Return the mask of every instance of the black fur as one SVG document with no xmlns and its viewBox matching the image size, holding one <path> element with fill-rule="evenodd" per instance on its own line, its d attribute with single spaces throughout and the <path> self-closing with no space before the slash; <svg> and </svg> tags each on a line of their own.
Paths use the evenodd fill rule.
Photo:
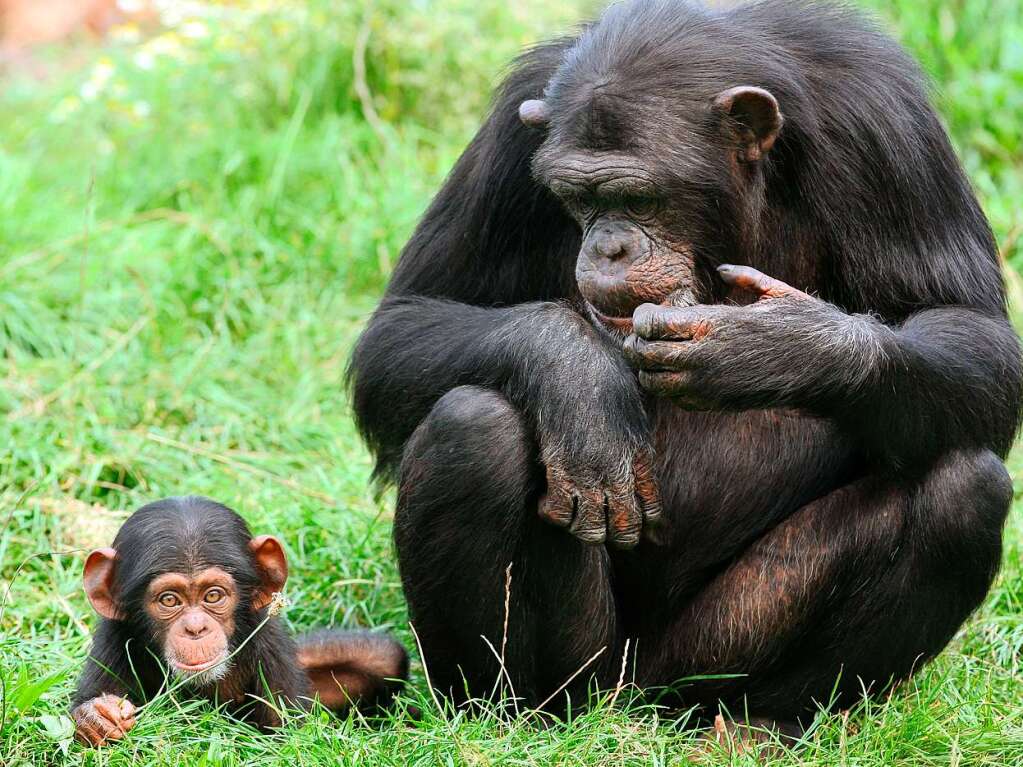
<svg viewBox="0 0 1023 767">
<path fill-rule="evenodd" d="M 72 702 L 72 709 L 96 697 L 109 694 L 127 698 L 137 705 L 150 699 L 164 687 L 169 675 L 156 629 L 144 606 L 145 591 L 152 579 L 166 572 L 189 573 L 216 566 L 232 575 L 241 598 L 234 614 L 234 632 L 228 638 L 228 651 L 233 654 L 227 674 L 219 682 L 205 686 L 179 686 L 178 695 L 218 700 L 226 690 L 230 697 L 222 701 L 232 713 L 263 729 L 281 724 L 278 712 L 263 701 L 281 702 L 296 708 L 308 708 L 316 692 L 335 693 L 333 680 L 355 681 L 346 691 L 359 703 L 373 707 L 387 705 L 407 675 L 407 658 L 402 646 L 386 635 L 361 631 L 320 630 L 295 640 L 280 618 L 252 608 L 253 593 L 263 581 L 247 545 L 253 538 L 244 520 L 229 508 L 206 498 L 196 496 L 164 499 L 143 506 L 127 519 L 112 544 L 117 553 L 112 590 L 124 619 L 103 619 L 94 636 L 92 648 Z M 313 689 L 309 674 L 316 670 L 325 681 L 322 688 Z M 311 656 L 316 669 L 308 669 L 299 661 L 303 654 Z"/>
<path fill-rule="evenodd" d="M 159 692 L 168 676 L 161 648 L 142 601 L 149 582 L 163 572 L 192 572 L 216 565 L 231 574 L 239 588 L 242 601 L 235 615 L 236 630 L 228 640 L 232 653 L 266 617 L 266 608 L 257 612 L 250 608 L 253 591 L 261 582 L 247 547 L 252 536 L 243 519 L 228 507 L 202 497 L 167 498 L 139 508 L 121 527 L 112 546 L 118 551 L 114 593 L 125 616 L 123 620 L 103 619 L 95 634 L 92 649 L 75 694 L 71 708 L 105 693 L 129 698 L 138 705 Z M 232 670 L 245 669 L 245 679 L 239 681 L 242 694 L 267 699 L 267 692 L 298 706 L 307 705 L 310 694 L 308 678 L 296 662 L 297 645 L 279 618 L 272 616 L 232 660 Z M 247 696 L 242 702 L 226 701 L 236 713 L 262 728 L 279 723 L 278 714 L 262 702 Z M 185 686 L 178 694 L 212 697 L 216 690 Z"/>
<path fill-rule="evenodd" d="M 358 343 L 350 369 L 358 424 L 378 459 L 378 477 L 400 481 L 395 531 L 403 583 L 434 681 L 455 697 L 488 692 L 499 670 L 480 633 L 497 645 L 504 630 L 504 567 L 514 562 L 507 667 L 517 693 L 537 703 L 602 647 L 605 651 L 580 678 L 613 685 L 628 638 L 638 683 L 667 687 L 692 674 L 740 674 L 739 679 L 682 686 L 685 702 L 746 701 L 751 713 L 790 719 L 829 701 L 833 687 L 843 702 L 905 676 L 940 650 L 983 597 L 997 568 L 1011 489 L 1002 461 L 1019 426 L 1022 375 L 991 232 L 928 98 L 919 70 L 895 42 L 843 6 L 774 0 L 719 12 L 679 1 L 617 3 L 576 39 L 556 41 L 525 53 L 499 92 L 491 114 L 454 169 L 404 251 L 385 297 Z M 772 313 L 753 306 L 720 329 L 697 382 L 713 404 L 707 412 L 684 411 L 665 399 L 645 396 L 613 337 L 587 323 L 573 274 L 581 232 L 545 184 L 575 150 L 630 154 L 673 206 L 673 227 L 695 250 L 695 281 L 709 312 L 731 310 L 713 268 L 722 263 L 747 264 L 823 299 Z M 652 445 L 665 520 L 658 539 L 628 552 L 587 546 L 538 520 L 535 512 L 553 461 L 575 474 L 605 479 Z M 738 84 L 762 87 L 775 94 L 786 120 L 774 148 L 757 167 L 730 168 L 728 138 L 707 107 L 715 94 Z M 544 97 L 553 116 L 546 133 L 519 124 L 519 103 Z"/>
</svg>

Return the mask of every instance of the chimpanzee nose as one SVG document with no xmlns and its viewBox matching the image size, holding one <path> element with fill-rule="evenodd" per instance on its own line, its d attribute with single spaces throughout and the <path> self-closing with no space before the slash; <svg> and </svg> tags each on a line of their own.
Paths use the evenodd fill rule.
<svg viewBox="0 0 1023 767">
<path fill-rule="evenodd" d="M 182 619 L 184 632 L 192 639 L 198 639 L 205 635 L 209 630 L 208 623 L 204 617 L 200 615 L 187 616 Z"/>
<path fill-rule="evenodd" d="M 615 234 L 606 233 L 596 241 L 594 249 L 597 255 L 601 258 L 611 260 L 615 260 L 623 256 L 627 250 L 627 244 L 622 236 Z"/>
</svg>

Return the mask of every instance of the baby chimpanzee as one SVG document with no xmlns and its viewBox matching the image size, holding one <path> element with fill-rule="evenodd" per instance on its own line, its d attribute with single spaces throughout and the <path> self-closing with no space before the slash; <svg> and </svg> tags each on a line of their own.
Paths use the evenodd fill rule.
<svg viewBox="0 0 1023 767">
<path fill-rule="evenodd" d="M 404 649 L 388 636 L 365 632 L 322 631 L 294 640 L 278 617 L 267 614 L 275 593 L 284 588 L 288 566 L 281 544 L 272 536 L 253 537 L 243 519 L 231 509 L 203 497 L 163 499 L 140 508 L 122 525 L 112 547 L 90 552 L 84 567 L 84 586 L 91 604 L 103 618 L 71 707 L 79 739 L 94 746 L 121 737 L 135 724 L 135 705 L 156 695 L 168 678 L 180 680 L 187 694 L 227 703 L 231 711 L 261 728 L 278 726 L 280 716 L 262 700 L 283 699 L 288 705 L 304 707 L 316 696 L 326 707 L 339 711 L 351 704 L 386 705 L 407 675 L 408 661 Z"/>
</svg>

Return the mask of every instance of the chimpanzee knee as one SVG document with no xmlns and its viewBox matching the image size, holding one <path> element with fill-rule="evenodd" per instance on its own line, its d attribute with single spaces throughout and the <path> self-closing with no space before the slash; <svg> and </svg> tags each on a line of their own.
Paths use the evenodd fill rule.
<svg viewBox="0 0 1023 767">
<path fill-rule="evenodd" d="M 933 501 L 953 507 L 969 503 L 978 513 L 994 515 L 987 521 L 1002 523 L 1013 495 L 1011 478 L 1003 462 L 991 450 L 978 450 L 973 452 L 957 451 L 946 456 L 935 466 L 934 473 L 941 481 L 931 483 Z M 948 497 L 943 498 L 942 493 L 947 493 Z"/>
<path fill-rule="evenodd" d="M 952 452 L 937 463 L 914 496 L 911 530 L 918 560 L 922 565 L 956 584 L 970 610 L 983 599 L 1000 562 L 1002 545 L 1002 531 L 1013 496 L 1012 481 L 1002 461 L 990 450 Z"/>
<path fill-rule="evenodd" d="M 407 442 L 401 467 L 394 535 L 400 572 L 411 617 L 436 687 L 455 699 L 488 694 L 500 674 L 508 674 L 518 695 L 536 703 L 572 676 L 602 646 L 616 642 L 614 604 L 605 549 L 587 546 L 541 521 L 535 510 L 544 479 L 532 434 L 521 415 L 498 391 L 464 385 L 450 391 L 438 401 Z M 504 672 L 481 635 L 496 645 L 507 643 Z M 604 671 L 601 663 L 590 663 L 588 672 Z"/>
<path fill-rule="evenodd" d="M 442 500 L 449 506 L 474 497 L 478 500 L 507 498 L 522 503 L 538 470 L 535 464 L 535 448 L 521 415 L 502 394 L 494 390 L 475 386 L 461 386 L 450 391 L 440 398 L 412 435 L 405 448 L 399 474 L 399 498 L 415 495 L 417 506 Z"/>
</svg>

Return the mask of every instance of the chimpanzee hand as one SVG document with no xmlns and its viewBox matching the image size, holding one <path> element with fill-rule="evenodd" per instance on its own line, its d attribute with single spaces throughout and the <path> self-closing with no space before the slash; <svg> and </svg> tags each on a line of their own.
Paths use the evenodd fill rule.
<svg viewBox="0 0 1023 767">
<path fill-rule="evenodd" d="M 586 466 L 585 462 L 564 460 L 554 456 L 542 458 L 546 466 L 547 491 L 540 501 L 539 510 L 541 517 L 552 524 L 567 528 L 570 533 L 586 543 L 608 543 L 619 548 L 631 548 L 638 543 L 641 533 L 656 541 L 654 530 L 660 516 L 660 503 L 657 488 L 652 476 L 650 452 L 642 450 L 633 454 L 632 463 L 610 474 L 601 475 L 599 466 Z"/>
<path fill-rule="evenodd" d="M 76 726 L 76 736 L 82 743 L 96 747 L 103 745 L 106 741 L 122 739 L 135 724 L 135 707 L 128 699 L 108 694 L 85 701 L 75 708 L 71 714 Z"/>
<path fill-rule="evenodd" d="M 635 378 L 617 350 L 596 335 L 578 315 L 558 312 L 546 316 L 551 351 L 543 368 L 530 377 L 534 392 L 524 405 L 535 426 L 541 461 L 546 468 L 547 489 L 538 506 L 541 518 L 564 529 L 585 543 L 605 543 L 621 548 L 635 547 L 642 534 L 655 541 L 654 528 L 660 514 L 660 502 L 653 474 L 647 420 L 641 392 Z M 564 335 L 554 336 L 556 327 Z"/>
<path fill-rule="evenodd" d="M 724 265 L 717 270 L 726 283 L 758 294 L 758 301 L 747 306 L 712 305 L 672 308 L 645 304 L 637 308 L 633 316 L 634 330 L 623 345 L 626 358 L 639 372 L 640 385 L 650 393 L 671 399 L 689 409 L 747 408 L 808 405 L 843 391 L 854 391 L 875 372 L 884 356 L 885 327 L 868 316 L 846 314 L 836 307 L 749 267 Z"/>
</svg>

